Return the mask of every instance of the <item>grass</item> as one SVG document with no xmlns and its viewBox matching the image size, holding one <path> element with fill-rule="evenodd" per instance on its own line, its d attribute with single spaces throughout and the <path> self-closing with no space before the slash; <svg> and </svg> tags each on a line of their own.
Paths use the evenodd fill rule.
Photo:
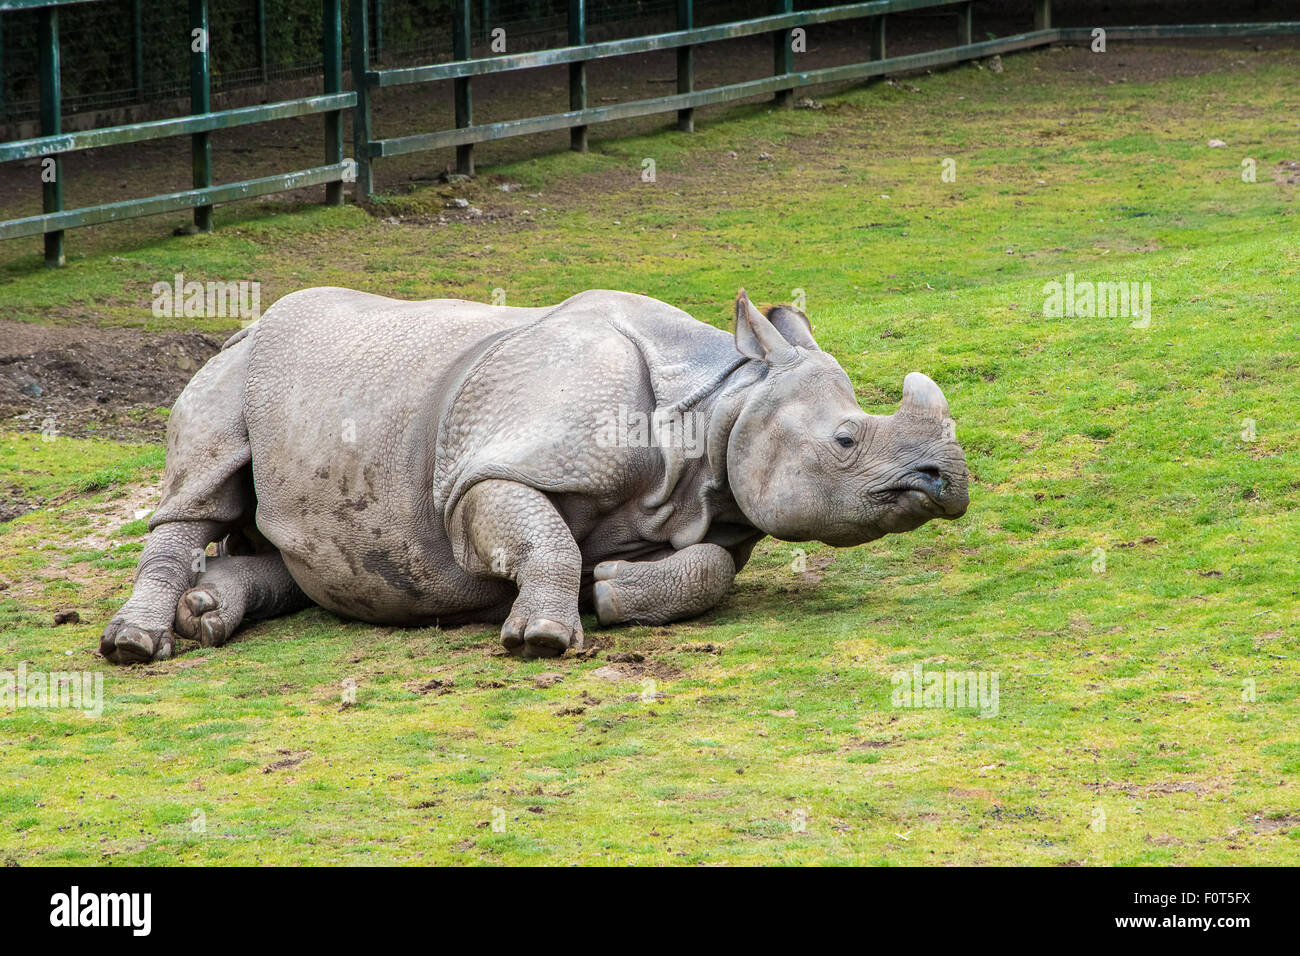
<svg viewBox="0 0 1300 956">
<path fill-rule="evenodd" d="M 0 711 L 0 858 L 20 863 L 452 863 L 1279 864 L 1300 853 L 1296 541 L 1300 536 L 1297 342 L 1300 258 L 1293 185 L 1274 178 L 1279 163 L 1300 158 L 1293 63 L 1102 87 L 1058 70 L 1049 52 L 1009 57 L 1002 75 L 968 68 L 913 79 L 921 94 L 881 85 L 825 99 L 824 110 L 783 113 L 747 106 L 692 136 L 669 132 L 498 169 L 478 183 L 391 196 L 378 219 L 354 209 L 227 207 L 215 234 L 122 247 L 111 233 L 77 239 L 85 257 L 57 274 L 15 255 L 0 264 L 5 304 L 31 321 L 68 321 L 90 311 L 103 323 L 219 330 L 230 322 L 152 318 L 148 286 L 178 270 L 195 279 L 260 278 L 264 304 L 299 286 L 333 283 L 406 297 L 452 295 L 538 305 L 602 285 L 653 294 L 722 325 L 737 285 L 768 302 L 805 294 L 821 345 L 841 359 L 868 411 L 890 411 L 907 370 L 923 369 L 945 388 L 974 477 L 968 516 L 848 551 L 809 547 L 808 574 L 794 546 L 766 541 L 723 606 L 695 622 L 592 633 L 648 659 L 617 684 L 594 675 L 604 658 L 532 662 L 497 656 L 490 628 L 392 630 L 341 621 L 318 609 L 256 626 L 227 647 L 136 670 L 114 670 L 92 655 L 99 630 L 125 597 L 162 463 L 159 447 L 12 433 L 0 437 L 1 484 L 46 505 L 0 529 L 0 655 L 31 670 L 89 669 L 104 675 L 104 716 L 28 708 Z M 1150 281 L 1154 305 L 1147 329 L 1122 318 L 1045 317 L 1044 283 L 1077 279 Z M 922 667 L 998 674 L 999 709 L 892 707 L 894 673 Z M 437 223 L 452 194 L 510 215 L 497 221 Z M 83 623 L 51 627 L 53 611 L 75 606 Z M 1258 182 L 1241 181 L 1242 157 L 1257 160 Z M 644 157 L 656 159 L 657 182 L 640 181 Z M 957 182 L 941 181 L 942 159 L 956 159 Z"/>
</svg>

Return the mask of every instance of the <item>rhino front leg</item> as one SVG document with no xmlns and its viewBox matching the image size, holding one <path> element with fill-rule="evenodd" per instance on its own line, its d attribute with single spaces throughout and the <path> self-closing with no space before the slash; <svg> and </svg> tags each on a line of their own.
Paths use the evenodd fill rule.
<svg viewBox="0 0 1300 956">
<path fill-rule="evenodd" d="M 593 594 L 598 620 L 604 626 L 622 623 L 662 624 L 698 615 L 716 605 L 730 589 L 736 574 L 735 561 L 727 550 L 716 544 L 702 543 L 684 548 L 658 561 L 608 561 L 598 564 L 594 570 L 595 584 Z"/>
<path fill-rule="evenodd" d="M 454 513 L 451 530 L 456 559 L 469 572 L 513 580 L 520 590 L 501 631 L 502 643 L 511 653 L 537 657 L 557 656 L 569 648 L 582 649 L 583 639 L 578 602 L 582 563 L 580 551 L 566 522 L 544 493 L 522 484 L 494 479 L 477 483 L 467 492 Z"/>
</svg>

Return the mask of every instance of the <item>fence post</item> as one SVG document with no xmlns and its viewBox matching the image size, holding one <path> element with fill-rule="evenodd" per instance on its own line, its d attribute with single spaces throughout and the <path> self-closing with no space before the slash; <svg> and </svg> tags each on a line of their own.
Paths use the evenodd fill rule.
<svg viewBox="0 0 1300 956">
<path fill-rule="evenodd" d="M 793 72 L 792 29 L 785 29 L 774 32 L 774 65 L 773 70 L 774 76 L 782 76 Z M 777 90 L 774 95 L 774 102 L 777 107 L 788 107 L 792 105 L 793 88 Z M 793 0 L 774 0 L 774 13 L 778 15 L 793 12 Z"/>
<path fill-rule="evenodd" d="M 42 136 L 61 133 L 61 86 L 58 11 L 55 6 L 41 8 L 39 18 L 40 115 Z M 43 212 L 48 213 L 62 211 L 62 156 L 54 155 L 53 179 L 47 182 L 42 175 L 43 195 Z M 62 267 L 65 263 L 63 229 L 44 232 L 44 259 L 46 267 Z"/>
<path fill-rule="evenodd" d="M 693 46 L 682 46 L 677 49 L 677 90 L 678 94 L 692 92 L 694 88 L 694 69 Z M 677 0 L 677 29 L 682 30 L 693 29 L 693 0 Z M 694 132 L 693 108 L 678 109 L 678 130 L 684 132 Z"/>
<path fill-rule="evenodd" d="M 256 9 L 258 45 L 258 61 L 260 82 L 266 86 L 269 81 L 267 46 L 266 0 L 257 0 Z"/>
<path fill-rule="evenodd" d="M 972 20 L 973 2 L 964 2 L 957 7 L 957 46 L 969 46 L 973 41 Z"/>
<path fill-rule="evenodd" d="M 322 33 L 324 94 L 334 94 L 342 92 L 342 41 L 341 0 L 322 0 Z M 336 164 L 342 162 L 343 154 L 342 117 L 340 109 L 324 113 L 325 163 Z M 343 181 L 326 183 L 326 205 L 341 206 L 344 200 Z"/>
<path fill-rule="evenodd" d="M 136 100 L 143 103 L 144 95 L 143 27 L 142 0 L 132 0 L 133 58 L 133 77 Z"/>
<path fill-rule="evenodd" d="M 1034 0 L 1034 30 L 1045 30 L 1051 28 L 1051 0 Z"/>
<path fill-rule="evenodd" d="M 354 160 L 356 164 L 356 196 L 359 201 L 368 201 L 373 192 L 373 182 L 370 153 L 371 115 L 369 96 L 369 85 L 365 75 L 369 72 L 369 40 L 367 0 L 350 0 L 350 55 L 353 86 L 357 100 L 353 113 L 353 128 Z"/>
<path fill-rule="evenodd" d="M 871 35 L 870 40 L 870 60 L 880 60 L 886 58 L 886 14 L 881 14 L 870 18 Z"/>
<path fill-rule="evenodd" d="M 471 0 L 453 0 L 452 12 L 453 20 L 453 58 L 458 61 L 470 59 Z M 454 96 L 455 126 L 461 128 L 472 126 L 473 120 L 471 78 L 464 77 L 453 80 Z M 460 144 L 456 148 L 456 172 L 468 176 L 474 176 L 474 144 Z"/>
<path fill-rule="evenodd" d="M 188 37 L 189 51 L 191 114 L 208 114 L 211 110 L 210 85 L 209 22 L 207 0 L 189 0 L 190 33 Z M 211 143 L 210 131 L 192 134 L 193 187 L 205 188 L 212 186 Z M 203 205 L 194 208 L 194 224 L 200 231 L 211 232 L 213 228 L 213 206 Z"/>
<path fill-rule="evenodd" d="M 570 63 L 569 72 L 570 100 L 570 111 L 587 109 L 587 87 L 586 66 L 584 62 Z M 568 15 L 568 38 L 570 46 L 580 46 L 586 44 L 586 0 L 569 0 Z M 584 125 L 571 127 L 571 150 L 586 152 L 588 148 L 588 128 Z"/>
</svg>

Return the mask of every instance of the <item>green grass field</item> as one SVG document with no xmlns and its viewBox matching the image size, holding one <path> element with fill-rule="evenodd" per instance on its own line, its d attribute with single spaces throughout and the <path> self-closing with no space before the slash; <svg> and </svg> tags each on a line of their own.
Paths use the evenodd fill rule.
<svg viewBox="0 0 1300 956">
<path fill-rule="evenodd" d="M 1300 160 L 1300 103 L 1294 51 L 1238 62 L 1235 49 L 1208 75 L 1113 85 L 1056 68 L 1058 50 L 1008 57 L 1004 74 L 964 68 L 828 97 L 817 112 L 741 107 L 693 135 L 666 132 L 488 171 L 479 181 L 392 196 L 374 217 L 355 207 L 227 206 L 212 236 L 146 239 L 141 225 L 70 235 L 70 268 L 46 272 L 30 248 L 0 250 L 0 294 L 10 318 L 224 331 L 232 321 L 152 318 L 150 285 L 172 278 L 262 280 L 262 307 L 298 287 L 333 283 L 412 299 L 448 295 L 542 305 L 597 286 L 649 293 L 723 326 L 738 285 L 760 302 L 790 301 L 802 289 L 821 344 L 845 366 L 867 411 L 891 412 L 907 370 L 924 370 L 946 390 L 974 477 L 967 516 L 846 551 L 765 541 L 719 610 L 679 626 L 587 631 L 597 655 L 529 662 L 500 655 L 493 628 L 400 630 L 351 623 L 316 609 L 247 629 L 231 644 L 142 668 L 115 670 L 94 654 L 100 629 L 126 597 L 163 461 L 161 446 L 11 432 L 0 435 L 0 485 L 48 503 L 0 530 L 0 657 L 6 668 L 102 672 L 105 712 L 96 719 L 57 709 L 0 709 L 0 860 L 21 864 L 501 863 L 1282 864 L 1300 861 L 1300 687 L 1297 543 L 1300 539 L 1300 242 L 1292 161 Z M 999 709 L 893 707 L 891 675 L 915 666 L 998 675 Z M 1045 316 L 1045 282 L 1149 281 L 1152 319 Z M 503 216 L 440 224 L 452 196 Z M 639 654 L 614 681 L 595 674 L 618 651 Z M 52 627 L 58 609 L 78 608 L 83 623 Z M 1256 161 L 1257 182 L 1242 181 L 1245 157 Z M 655 160 L 656 182 L 641 181 L 644 158 Z"/>
</svg>

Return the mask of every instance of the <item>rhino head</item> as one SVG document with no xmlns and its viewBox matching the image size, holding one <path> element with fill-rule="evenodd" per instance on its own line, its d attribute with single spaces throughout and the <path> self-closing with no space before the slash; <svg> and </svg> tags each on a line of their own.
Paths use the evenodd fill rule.
<svg viewBox="0 0 1300 956">
<path fill-rule="evenodd" d="M 751 304 L 742 288 L 736 302 L 736 346 L 742 354 L 767 366 L 747 394 L 727 443 L 727 470 L 732 494 L 745 516 L 763 532 L 786 541 L 818 540 L 834 546 L 851 546 L 918 527 L 933 518 L 955 519 L 965 513 L 968 505 L 968 471 L 947 403 L 937 384 L 917 371 L 905 376 L 900 409 L 890 416 L 868 415 L 859 406 L 850 380 L 834 358 L 818 349 L 807 316 L 791 307 L 777 306 L 764 315 Z"/>
</svg>

